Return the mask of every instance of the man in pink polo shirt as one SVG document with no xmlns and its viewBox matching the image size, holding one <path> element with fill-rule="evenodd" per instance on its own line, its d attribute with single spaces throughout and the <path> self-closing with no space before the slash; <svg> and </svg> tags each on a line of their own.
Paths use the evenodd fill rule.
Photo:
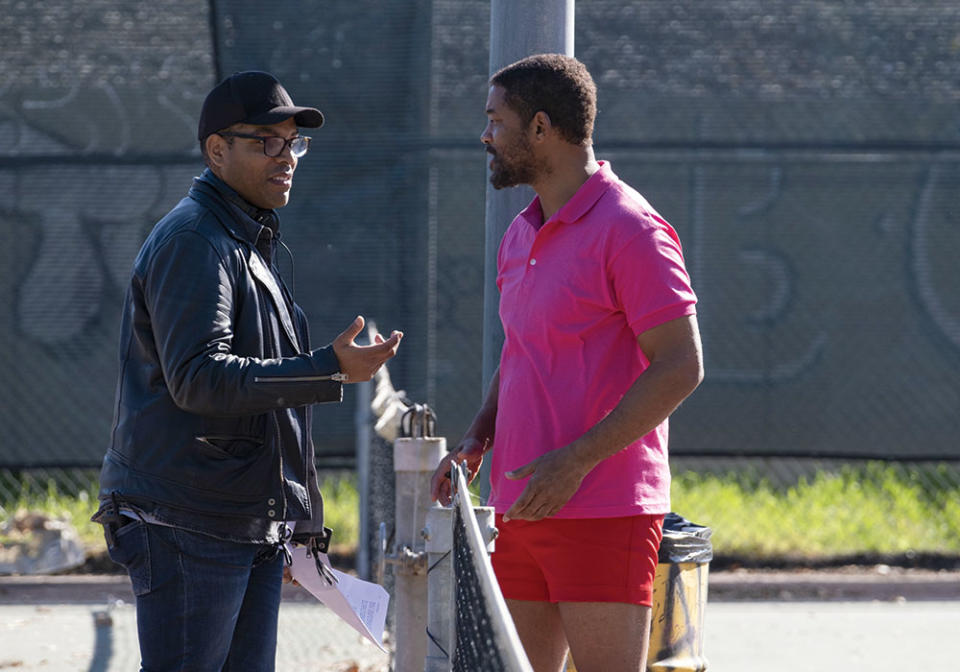
<svg viewBox="0 0 960 672">
<path fill-rule="evenodd" d="M 595 160 L 591 140 L 596 107 L 596 88 L 584 65 L 572 57 L 545 53 L 506 66 L 492 77 L 486 108 L 488 123 L 481 138 L 491 156 L 491 181 L 496 189 L 529 183 L 538 195 L 511 223 L 499 247 L 497 279 L 505 340 L 498 369 L 482 406 L 458 448 L 445 458 L 433 476 L 433 498 L 448 503 L 450 461 L 465 462 L 473 479 L 487 450 L 492 451 L 490 505 L 495 506 L 500 533 L 492 564 L 530 662 L 538 672 L 561 671 L 569 647 L 579 672 L 645 670 L 654 576 L 664 514 L 670 510 L 666 418 L 701 383 L 703 372 L 695 303 L 677 234 L 642 196 L 617 178 L 610 164 Z"/>
</svg>

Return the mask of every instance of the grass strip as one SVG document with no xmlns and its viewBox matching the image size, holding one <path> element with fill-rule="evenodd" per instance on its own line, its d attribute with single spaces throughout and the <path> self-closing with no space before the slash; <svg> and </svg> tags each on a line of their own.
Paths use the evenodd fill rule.
<svg viewBox="0 0 960 672">
<path fill-rule="evenodd" d="M 712 528 L 714 552 L 719 555 L 737 555 L 755 558 L 818 558 L 866 554 L 892 555 L 916 553 L 960 554 L 960 476 L 956 470 L 943 465 L 921 468 L 875 462 L 871 462 L 818 472 L 791 485 L 775 485 L 763 477 L 747 473 L 706 474 L 689 471 L 675 474 L 672 487 L 673 510 L 692 521 Z"/>
<path fill-rule="evenodd" d="M 745 470 L 716 473 L 682 471 L 674 474 L 672 490 L 673 510 L 694 522 L 711 527 L 715 554 L 764 559 L 818 559 L 841 556 L 931 553 L 960 555 L 960 469 L 946 465 L 908 465 L 868 462 L 820 471 L 789 484 L 775 484 L 758 472 Z M 97 506 L 95 486 L 77 493 L 62 493 L 51 480 L 45 492 L 30 491 L 0 506 L 0 515 L 5 523 L 19 511 L 34 511 L 69 522 L 92 553 L 103 549 L 102 528 L 88 521 Z M 334 530 L 334 548 L 343 553 L 355 548 L 359 535 L 359 498 L 355 473 L 345 471 L 320 474 L 326 524 Z"/>
</svg>

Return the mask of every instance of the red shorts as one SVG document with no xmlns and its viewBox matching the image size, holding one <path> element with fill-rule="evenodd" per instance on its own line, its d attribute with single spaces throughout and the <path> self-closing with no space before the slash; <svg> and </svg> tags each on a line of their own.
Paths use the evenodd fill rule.
<svg viewBox="0 0 960 672">
<path fill-rule="evenodd" d="M 503 596 L 507 599 L 558 602 L 618 602 L 651 606 L 654 577 L 662 534 L 664 515 L 643 515 L 613 518 L 569 519 L 545 519 L 538 521 L 511 520 L 504 523 L 499 513 L 495 522 L 499 531 L 491 559 Z"/>
</svg>

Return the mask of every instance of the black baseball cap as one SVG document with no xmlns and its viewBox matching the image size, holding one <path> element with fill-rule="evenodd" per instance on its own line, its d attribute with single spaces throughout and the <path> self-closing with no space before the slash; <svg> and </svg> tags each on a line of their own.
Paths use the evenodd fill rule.
<svg viewBox="0 0 960 672">
<path fill-rule="evenodd" d="M 289 94 L 275 77 L 269 73 L 257 71 L 245 71 L 230 75 L 210 91 L 203 104 L 198 127 L 198 138 L 202 143 L 211 134 L 238 123 L 257 125 L 268 125 L 278 123 L 292 117 L 299 127 L 314 128 L 321 127 L 325 120 L 320 110 L 310 107 L 295 106 Z"/>
</svg>

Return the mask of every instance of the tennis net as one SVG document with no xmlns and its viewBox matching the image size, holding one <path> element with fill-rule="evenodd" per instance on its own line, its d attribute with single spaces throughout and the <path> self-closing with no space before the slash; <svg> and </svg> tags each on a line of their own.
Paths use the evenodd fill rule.
<svg viewBox="0 0 960 672">
<path fill-rule="evenodd" d="M 462 466 L 453 469 L 454 503 L 453 559 L 455 587 L 455 648 L 452 668 L 454 672 L 532 672 L 496 580 L 473 507 Z"/>
</svg>

